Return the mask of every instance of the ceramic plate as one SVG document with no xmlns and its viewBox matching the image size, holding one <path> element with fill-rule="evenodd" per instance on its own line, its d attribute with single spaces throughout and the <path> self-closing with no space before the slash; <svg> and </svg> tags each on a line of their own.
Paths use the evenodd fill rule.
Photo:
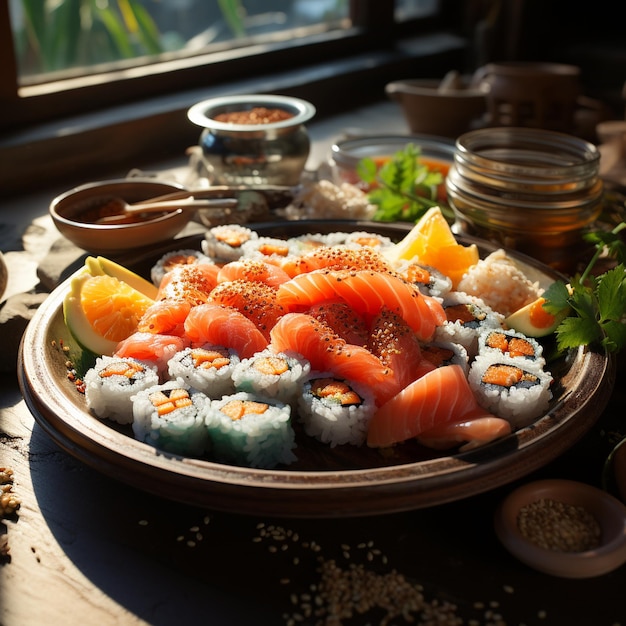
<svg viewBox="0 0 626 626">
<path fill-rule="evenodd" d="M 262 470 L 223 465 L 199 459 L 185 458 L 162 452 L 134 439 L 130 430 L 93 417 L 67 375 L 68 358 L 79 368 L 90 364 L 71 338 L 63 320 L 62 303 L 69 286 L 66 280 L 41 305 L 23 336 L 18 371 L 22 392 L 37 422 L 62 449 L 103 473 L 141 489 L 187 503 L 223 511 L 291 517 L 332 517 L 372 515 L 420 508 L 440 504 L 484 492 L 525 476 L 562 454 L 590 429 L 607 403 L 615 379 L 614 361 L 601 354 L 581 348 L 562 361 L 549 364 L 555 380 L 550 411 L 531 425 L 503 439 L 466 453 L 438 453 L 410 443 L 395 447 L 391 456 L 372 449 L 341 446 L 332 449 L 307 438 L 298 438 L 297 461 L 287 469 Z M 285 237 L 305 233 L 356 230 L 373 230 L 400 240 L 411 226 L 348 221 L 302 221 L 255 225 L 260 234 Z M 177 240 L 128 266 L 148 277 L 152 264 L 167 251 L 200 246 L 200 236 Z M 518 256 L 530 278 L 548 284 L 561 276 L 527 258 Z M 494 250 L 489 244 L 461 237 L 462 243 L 477 242 L 483 256 Z"/>
</svg>

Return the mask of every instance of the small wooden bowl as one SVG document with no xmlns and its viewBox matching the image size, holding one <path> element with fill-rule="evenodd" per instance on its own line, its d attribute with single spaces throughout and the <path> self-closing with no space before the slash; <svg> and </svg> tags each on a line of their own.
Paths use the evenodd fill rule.
<svg viewBox="0 0 626 626">
<path fill-rule="evenodd" d="M 508 495 L 497 510 L 495 516 L 495 528 L 497 536 L 505 547 L 522 562 L 535 569 L 554 576 L 569 578 L 587 578 L 601 575 L 612 571 L 626 562 L 626 507 L 618 500 L 606 492 L 587 484 L 574 481 L 557 479 L 536 481 L 518 488 Z M 596 519 L 601 531 L 600 543 L 597 548 L 575 552 L 560 551 L 539 546 L 523 534 L 518 525 L 518 514 L 523 507 L 543 499 L 556 501 L 569 505 L 582 507 Z"/>
<path fill-rule="evenodd" d="M 121 224 L 103 224 L 87 223 L 79 219 L 80 214 L 86 211 L 92 211 L 112 197 L 118 197 L 130 203 L 141 201 L 184 190 L 182 186 L 153 180 L 136 178 L 111 180 L 88 183 L 70 190 L 54 198 L 49 207 L 49 212 L 58 231 L 77 246 L 93 254 L 109 255 L 148 247 L 152 245 L 169 241 L 185 227 L 194 215 L 193 211 L 180 209 L 152 215 L 135 223 Z"/>
</svg>

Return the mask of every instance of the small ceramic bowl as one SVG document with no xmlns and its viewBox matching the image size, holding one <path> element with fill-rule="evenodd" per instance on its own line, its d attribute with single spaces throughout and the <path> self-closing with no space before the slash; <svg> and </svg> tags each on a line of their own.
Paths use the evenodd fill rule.
<svg viewBox="0 0 626 626">
<path fill-rule="evenodd" d="M 523 563 L 539 571 L 555 576 L 566 578 L 586 578 L 598 576 L 612 571 L 626 562 L 626 507 L 618 500 L 606 492 L 587 484 L 574 481 L 557 479 L 536 481 L 518 488 L 508 495 L 497 510 L 494 519 L 496 534 L 504 546 Z M 582 508 L 595 519 L 600 529 L 599 545 L 592 549 L 577 551 L 564 551 L 541 546 L 520 530 L 518 515 L 523 508 L 535 504 L 541 500 L 546 500 Z"/>
<path fill-rule="evenodd" d="M 126 224 L 99 224 L 82 221 L 79 216 L 87 211 L 92 212 L 100 207 L 110 198 L 118 197 L 129 203 L 150 199 L 185 190 L 181 185 L 159 182 L 151 179 L 129 178 L 88 183 L 72 189 L 54 198 L 49 207 L 49 212 L 56 227 L 60 233 L 78 247 L 93 254 L 110 255 L 149 246 L 170 240 L 184 228 L 194 215 L 194 211 L 178 209 L 151 215 L 148 219 Z"/>
<path fill-rule="evenodd" d="M 315 115 L 316 109 L 311 103 L 300 99 L 281 95 L 250 94 L 219 97 L 199 102 L 188 110 L 188 119 L 202 129 L 199 142 L 207 175 L 213 185 L 285 185 L 294 186 L 298 184 L 310 152 L 310 139 L 305 124 Z"/>
<path fill-rule="evenodd" d="M 392 81 L 385 86 L 387 97 L 399 104 L 411 133 L 422 133 L 453 138 L 482 124 L 482 118 L 487 110 L 487 90 L 483 85 L 470 86 L 464 82 L 460 85 L 447 87 L 443 86 L 441 81 L 426 79 L 408 79 Z"/>
</svg>

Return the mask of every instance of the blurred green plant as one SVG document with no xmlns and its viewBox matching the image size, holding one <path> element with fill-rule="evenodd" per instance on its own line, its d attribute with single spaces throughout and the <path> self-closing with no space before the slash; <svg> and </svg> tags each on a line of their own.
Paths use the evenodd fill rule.
<svg viewBox="0 0 626 626">
<path fill-rule="evenodd" d="M 20 0 L 24 18 L 24 27 L 15 33 L 16 49 L 21 75 L 32 75 L 123 60 L 149 55 L 156 55 L 165 51 L 161 35 L 147 8 L 135 0 Z M 244 35 L 243 19 L 244 13 L 240 0 L 219 0 L 220 9 L 234 36 Z"/>
</svg>

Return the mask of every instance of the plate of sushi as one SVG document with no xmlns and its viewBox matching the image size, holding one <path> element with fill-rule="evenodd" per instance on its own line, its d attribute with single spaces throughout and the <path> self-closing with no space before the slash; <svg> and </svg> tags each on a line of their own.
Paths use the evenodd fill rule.
<svg viewBox="0 0 626 626">
<path fill-rule="evenodd" d="M 337 517 L 373 515 L 427 507 L 482 493 L 527 475 L 562 454 L 585 435 L 602 412 L 614 383 L 615 364 L 606 354 L 583 348 L 559 355 L 551 335 L 532 336 L 506 322 L 562 275 L 530 258 L 467 236 L 456 236 L 455 245 L 478 256 L 468 272 L 456 277 L 399 253 L 414 225 L 334 220 L 303 220 L 214 227 L 199 235 L 177 239 L 139 258 L 110 260 L 93 257 L 53 291 L 37 311 L 22 340 L 17 373 L 23 395 L 38 424 L 68 453 L 113 478 L 172 500 L 228 512 L 293 517 Z M 90 312 L 90 304 L 125 299 L 136 308 L 133 327 L 120 337 L 94 331 L 100 318 L 118 331 L 123 318 Z M 123 289 L 111 299 L 109 289 Z"/>
</svg>

